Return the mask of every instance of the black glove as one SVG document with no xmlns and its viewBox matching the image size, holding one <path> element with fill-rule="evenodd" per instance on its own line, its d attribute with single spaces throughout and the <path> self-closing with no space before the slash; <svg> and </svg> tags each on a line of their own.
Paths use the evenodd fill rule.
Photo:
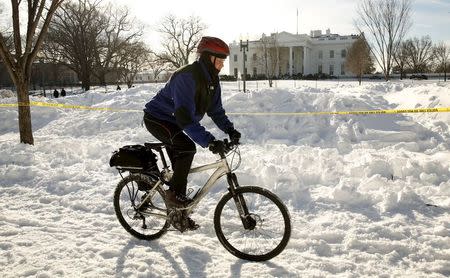
<svg viewBox="0 0 450 278">
<path fill-rule="evenodd" d="M 236 130 L 237 129 L 234 129 L 234 128 L 227 132 L 228 136 L 229 134 L 230 141 L 234 144 L 238 144 L 241 137 L 241 133 Z"/>
<path fill-rule="evenodd" d="M 223 141 L 219 140 L 212 140 L 209 144 L 208 146 L 210 151 L 215 154 L 220 153 L 224 153 L 225 151 L 225 145 Z"/>
</svg>

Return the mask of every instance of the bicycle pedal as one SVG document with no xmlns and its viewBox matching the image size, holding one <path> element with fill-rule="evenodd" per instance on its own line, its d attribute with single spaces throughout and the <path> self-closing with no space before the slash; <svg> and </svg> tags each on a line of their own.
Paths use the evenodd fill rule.
<svg viewBox="0 0 450 278">
<path fill-rule="evenodd" d="M 168 216 L 170 224 L 177 230 L 181 232 L 182 233 L 189 230 L 190 231 L 197 230 L 200 226 L 194 222 L 191 218 L 188 217 L 184 211 L 176 210 L 176 209 L 169 212 Z"/>
</svg>

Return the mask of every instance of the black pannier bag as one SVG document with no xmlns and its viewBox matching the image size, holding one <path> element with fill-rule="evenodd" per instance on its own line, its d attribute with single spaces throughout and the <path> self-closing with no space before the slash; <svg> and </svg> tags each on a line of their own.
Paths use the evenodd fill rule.
<svg viewBox="0 0 450 278">
<path fill-rule="evenodd" d="M 159 172 L 157 164 L 157 156 L 149 149 L 142 145 L 129 145 L 121 147 L 118 151 L 114 152 L 110 160 L 110 166 L 125 170 L 134 171 L 152 172 L 153 171 Z"/>
</svg>

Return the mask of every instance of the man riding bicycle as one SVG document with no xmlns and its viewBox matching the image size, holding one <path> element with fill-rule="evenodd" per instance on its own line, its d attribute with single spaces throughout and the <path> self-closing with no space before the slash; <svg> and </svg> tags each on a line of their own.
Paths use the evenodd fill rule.
<svg viewBox="0 0 450 278">
<path fill-rule="evenodd" d="M 242 135 L 234 127 L 233 123 L 228 119 L 222 106 L 221 95 L 221 89 L 218 75 L 223 66 L 224 61 L 229 54 L 228 45 L 219 38 L 211 37 L 202 37 L 197 47 L 198 60 L 177 70 L 166 84 L 145 106 L 144 122 L 147 129 L 154 137 L 164 143 L 173 168 L 173 175 L 169 183 L 169 189 L 166 193 L 166 199 L 170 207 L 186 207 L 192 200 L 186 196 L 187 178 L 196 150 L 195 143 L 216 153 L 224 151 L 224 145 L 222 141 L 218 140 L 200 124 L 201 119 L 207 114 L 221 130 L 228 134 L 231 140 L 237 143 Z M 193 220 L 188 218 L 190 229 L 195 229 L 199 227 Z"/>
</svg>

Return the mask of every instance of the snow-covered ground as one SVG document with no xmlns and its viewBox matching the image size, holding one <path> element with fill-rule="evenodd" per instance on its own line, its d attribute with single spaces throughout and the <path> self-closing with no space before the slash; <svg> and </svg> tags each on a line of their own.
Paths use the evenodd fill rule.
<svg viewBox="0 0 450 278">
<path fill-rule="evenodd" d="M 198 231 L 185 233 L 170 232 L 157 241 L 148 242 L 135 239 L 122 228 L 114 215 L 112 197 L 114 188 L 120 178 L 116 171 L 108 166 L 111 153 L 123 145 L 152 141 L 152 137 L 141 125 L 143 113 L 80 110 L 32 107 L 32 118 L 35 146 L 19 144 L 17 108 L 0 107 L 0 277 L 295 277 L 355 277 L 366 276 L 389 277 L 450 277 L 450 113 L 378 115 L 291 116 L 229 116 L 243 135 L 241 150 L 243 161 L 237 172 L 241 185 L 260 185 L 278 194 L 289 206 L 293 227 L 292 237 L 285 251 L 270 261 L 257 263 L 240 260 L 228 253 L 220 244 L 215 235 L 212 223 L 215 204 L 226 190 L 223 181 L 211 192 L 192 217 L 202 226 Z M 320 82 L 284 81 L 269 90 L 264 82 L 249 83 L 250 93 L 239 92 L 236 83 L 223 83 L 223 102 L 227 112 L 300 112 L 442 107 L 450 107 L 450 83 L 424 82 L 372 82 L 358 86 L 356 82 Z M 140 110 L 162 85 L 152 84 L 110 93 L 92 91 L 59 99 L 32 98 L 33 100 Z M 212 161 L 216 157 L 199 146 L 194 164 Z M 192 176 L 189 186 L 203 184 L 205 175 Z M 208 118 L 203 123 L 219 137 L 223 136 Z M 0 103 L 13 103 L 15 98 L 3 97 Z"/>
</svg>

